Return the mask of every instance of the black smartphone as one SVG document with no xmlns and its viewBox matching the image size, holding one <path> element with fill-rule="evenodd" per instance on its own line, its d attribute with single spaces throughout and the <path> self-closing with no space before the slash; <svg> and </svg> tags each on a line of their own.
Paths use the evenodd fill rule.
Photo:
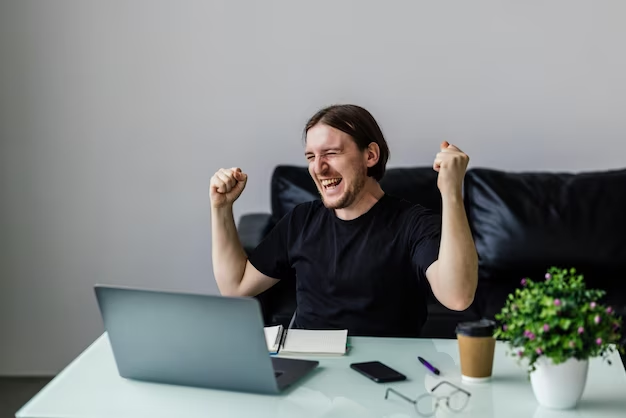
<svg viewBox="0 0 626 418">
<path fill-rule="evenodd" d="M 371 361 L 373 362 L 352 363 L 350 367 L 376 382 L 381 383 L 399 381 L 406 380 L 406 376 L 378 361 Z"/>
</svg>

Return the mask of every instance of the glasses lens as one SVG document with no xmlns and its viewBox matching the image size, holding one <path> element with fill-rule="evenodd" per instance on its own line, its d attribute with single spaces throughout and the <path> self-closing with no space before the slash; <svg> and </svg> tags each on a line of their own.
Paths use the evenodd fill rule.
<svg viewBox="0 0 626 418">
<path fill-rule="evenodd" d="M 425 394 L 417 398 L 415 406 L 416 410 L 420 415 L 425 416 L 432 416 L 436 412 L 438 399 L 435 397 Z"/>
<path fill-rule="evenodd" d="M 469 398 L 466 394 L 460 391 L 455 391 L 449 395 L 448 404 L 449 408 L 454 411 L 459 411 L 463 409 L 467 405 Z"/>
</svg>

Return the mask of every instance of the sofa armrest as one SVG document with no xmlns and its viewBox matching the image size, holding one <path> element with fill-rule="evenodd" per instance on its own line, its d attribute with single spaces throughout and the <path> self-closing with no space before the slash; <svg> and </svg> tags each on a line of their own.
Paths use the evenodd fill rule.
<svg viewBox="0 0 626 418">
<path fill-rule="evenodd" d="M 270 230 L 272 226 L 271 221 L 271 215 L 268 213 L 253 213 L 241 216 L 237 229 L 238 229 L 238 235 L 241 243 L 247 255 L 250 255 L 252 252 Z"/>
</svg>

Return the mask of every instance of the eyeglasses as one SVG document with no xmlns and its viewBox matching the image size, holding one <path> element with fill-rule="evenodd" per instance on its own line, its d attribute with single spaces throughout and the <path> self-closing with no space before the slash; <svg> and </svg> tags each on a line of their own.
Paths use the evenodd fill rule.
<svg viewBox="0 0 626 418">
<path fill-rule="evenodd" d="M 428 417 L 434 415 L 438 407 L 444 400 L 447 407 L 454 412 L 460 412 L 467 406 L 471 393 L 447 381 L 441 381 L 427 393 L 420 395 L 414 400 L 404 395 L 392 388 L 387 388 L 385 395 L 386 400 L 390 392 L 413 404 L 417 413 L 421 416 Z M 451 386 L 453 391 L 444 396 L 437 396 L 434 392 L 439 388 L 446 385 Z"/>
</svg>

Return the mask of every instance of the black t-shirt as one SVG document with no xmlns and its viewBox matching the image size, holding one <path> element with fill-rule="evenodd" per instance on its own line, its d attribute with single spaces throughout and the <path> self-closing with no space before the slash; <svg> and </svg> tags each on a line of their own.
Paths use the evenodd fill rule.
<svg viewBox="0 0 626 418">
<path fill-rule="evenodd" d="M 341 220 L 319 200 L 300 204 L 282 218 L 248 258 L 252 265 L 263 274 L 276 279 L 296 281 L 297 308 L 296 327 L 310 329 L 348 329 L 349 335 L 390 336 L 418 336 L 427 315 L 426 304 L 427 287 L 425 271 L 438 257 L 442 217 L 419 205 L 385 194 L 368 212 L 353 220 Z"/>
</svg>

